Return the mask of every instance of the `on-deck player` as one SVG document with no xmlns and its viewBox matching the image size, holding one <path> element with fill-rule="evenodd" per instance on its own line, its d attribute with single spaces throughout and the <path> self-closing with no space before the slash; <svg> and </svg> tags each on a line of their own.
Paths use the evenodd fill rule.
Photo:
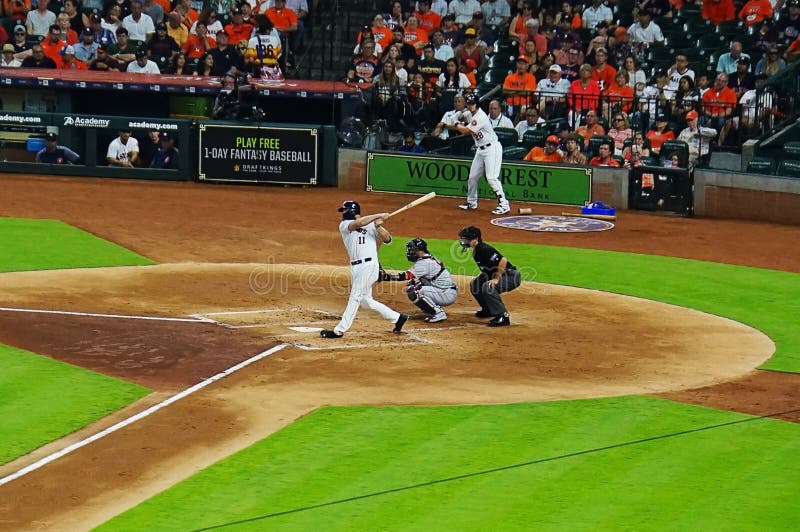
<svg viewBox="0 0 800 532">
<path fill-rule="evenodd" d="M 462 134 L 471 134 L 477 147 L 470 169 L 466 202 L 460 204 L 459 208 L 466 210 L 478 209 L 478 182 L 481 176 L 485 174 L 488 183 L 498 198 L 498 206 L 491 212 L 496 215 L 503 214 L 510 212 L 510 207 L 499 178 L 502 161 L 502 147 L 486 113 L 479 107 L 477 94 L 471 93 L 465 97 L 467 108 L 473 116 L 467 125 L 457 124 L 447 127 L 455 130 Z"/>
<path fill-rule="evenodd" d="M 372 298 L 372 286 L 378 279 L 379 268 L 378 259 L 378 241 L 388 244 L 392 239 L 391 235 L 382 225 L 389 213 L 380 213 L 361 217 L 360 205 L 355 200 L 346 200 L 338 210 L 343 218 L 339 225 L 339 229 L 350 260 L 351 272 L 351 288 L 348 302 L 340 321 L 332 330 L 321 330 L 320 335 L 324 338 L 340 338 L 351 326 L 358 310 L 359 305 L 376 311 L 384 318 L 394 323 L 393 332 L 400 333 L 409 316 L 393 310 Z"/>
</svg>

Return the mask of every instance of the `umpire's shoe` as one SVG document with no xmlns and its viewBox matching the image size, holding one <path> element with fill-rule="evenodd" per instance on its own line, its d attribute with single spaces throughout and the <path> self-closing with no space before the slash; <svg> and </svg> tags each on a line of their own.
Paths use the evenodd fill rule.
<svg viewBox="0 0 800 532">
<path fill-rule="evenodd" d="M 339 333 L 338 333 L 333 330 L 324 330 L 320 331 L 320 336 L 324 338 L 340 338 L 344 335 Z"/>
<path fill-rule="evenodd" d="M 395 322 L 393 330 L 394 333 L 400 333 L 409 316 L 406 314 L 400 313 L 400 315 L 396 322 Z"/>
<path fill-rule="evenodd" d="M 493 327 L 510 326 L 510 320 L 509 315 L 506 313 L 502 315 L 498 315 L 488 322 L 488 327 Z"/>
<path fill-rule="evenodd" d="M 475 317 L 480 318 L 487 318 L 492 317 L 492 314 L 487 310 L 483 308 L 482 308 L 474 313 Z"/>
</svg>

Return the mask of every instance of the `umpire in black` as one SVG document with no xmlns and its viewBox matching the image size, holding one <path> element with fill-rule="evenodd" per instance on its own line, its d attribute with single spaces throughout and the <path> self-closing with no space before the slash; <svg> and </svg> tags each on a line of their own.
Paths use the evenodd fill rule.
<svg viewBox="0 0 800 532">
<path fill-rule="evenodd" d="M 464 250 L 472 248 L 473 258 L 480 269 L 481 273 L 470 282 L 470 291 L 482 308 L 475 313 L 475 317 L 484 318 L 492 317 L 487 326 L 497 327 L 510 325 L 510 318 L 506 308 L 500 296 L 501 293 L 510 291 L 518 287 L 521 283 L 521 276 L 518 270 L 497 250 L 483 241 L 480 229 L 474 226 L 468 226 L 459 231 L 459 242 Z"/>
</svg>

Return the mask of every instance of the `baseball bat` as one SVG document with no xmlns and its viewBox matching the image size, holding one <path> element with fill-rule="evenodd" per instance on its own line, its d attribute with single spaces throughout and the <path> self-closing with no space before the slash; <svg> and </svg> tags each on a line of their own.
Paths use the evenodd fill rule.
<svg viewBox="0 0 800 532">
<path fill-rule="evenodd" d="M 402 207 L 390 213 L 387 217 L 388 218 L 392 217 L 398 214 L 414 207 L 432 199 L 436 196 L 436 192 L 431 192 L 427 194 L 414 200 Z"/>
<path fill-rule="evenodd" d="M 587 218 L 603 220 L 616 220 L 617 217 L 613 215 L 604 215 L 586 214 L 576 213 L 562 212 L 561 215 L 564 216 L 580 217 Z"/>
</svg>

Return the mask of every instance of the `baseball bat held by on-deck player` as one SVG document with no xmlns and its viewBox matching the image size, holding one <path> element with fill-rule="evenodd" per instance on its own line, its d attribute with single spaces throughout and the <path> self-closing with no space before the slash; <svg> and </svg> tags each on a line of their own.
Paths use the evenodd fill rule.
<svg viewBox="0 0 800 532">
<path fill-rule="evenodd" d="M 390 213 L 386 218 L 389 218 L 423 203 L 433 198 L 437 195 L 434 191 L 427 194 L 412 201 L 406 205 Z"/>
</svg>

